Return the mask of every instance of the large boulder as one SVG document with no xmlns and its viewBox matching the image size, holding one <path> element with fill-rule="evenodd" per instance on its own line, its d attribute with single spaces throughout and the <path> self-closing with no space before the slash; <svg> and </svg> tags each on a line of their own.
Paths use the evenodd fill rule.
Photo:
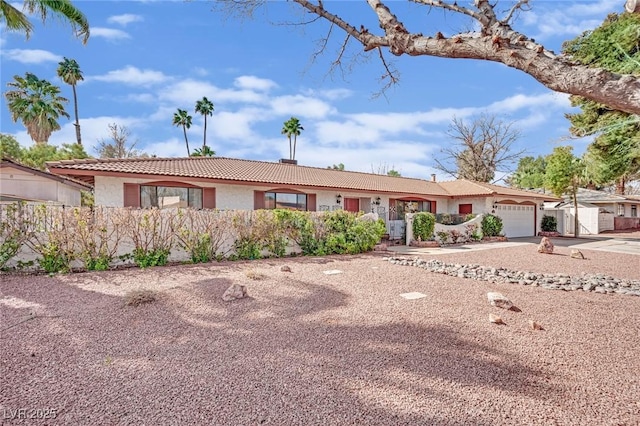
<svg viewBox="0 0 640 426">
<path fill-rule="evenodd" d="M 506 297 L 500 293 L 496 292 L 488 292 L 487 297 L 490 304 L 497 307 L 509 310 L 513 307 L 513 303 Z"/>
<path fill-rule="evenodd" d="M 225 291 L 222 297 L 222 300 L 227 302 L 247 297 L 247 293 L 246 286 L 237 284 L 233 284 Z"/>
<path fill-rule="evenodd" d="M 552 254 L 554 250 L 554 245 L 548 237 L 543 237 L 538 247 L 538 251 L 539 253 L 548 254 Z"/>
</svg>

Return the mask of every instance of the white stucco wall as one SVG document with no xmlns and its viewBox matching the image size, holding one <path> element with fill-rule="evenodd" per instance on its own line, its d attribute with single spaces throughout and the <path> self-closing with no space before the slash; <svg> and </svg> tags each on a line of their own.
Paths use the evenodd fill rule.
<svg viewBox="0 0 640 426">
<path fill-rule="evenodd" d="M 55 180 L 21 170 L 8 167 L 3 167 L 0 171 L 0 194 L 8 195 L 27 199 L 58 202 L 70 206 L 80 206 L 80 189 Z"/>
<path fill-rule="evenodd" d="M 487 198 L 483 197 L 476 197 L 472 198 L 460 198 L 449 200 L 446 206 L 446 210 L 441 211 L 451 214 L 458 214 L 459 210 L 459 205 L 464 204 L 472 204 L 472 213 L 475 214 L 490 213 L 491 211 L 492 199 Z M 438 208 L 438 209 L 440 213 L 440 208 Z"/>
</svg>

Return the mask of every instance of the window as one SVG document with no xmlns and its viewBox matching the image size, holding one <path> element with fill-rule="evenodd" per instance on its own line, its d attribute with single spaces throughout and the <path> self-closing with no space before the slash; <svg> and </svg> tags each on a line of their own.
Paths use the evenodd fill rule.
<svg viewBox="0 0 640 426">
<path fill-rule="evenodd" d="M 431 201 L 411 201 L 395 200 L 395 218 L 392 212 L 390 212 L 392 216 L 389 220 L 405 220 L 405 213 L 427 212 L 431 211 Z"/>
<path fill-rule="evenodd" d="M 637 212 L 637 205 L 631 205 L 631 217 L 638 217 Z"/>
<path fill-rule="evenodd" d="M 471 214 L 472 212 L 472 204 L 460 204 L 459 207 L 459 214 Z"/>
<path fill-rule="evenodd" d="M 617 215 L 620 216 L 624 216 L 625 214 L 625 208 L 624 204 L 618 204 L 617 207 Z"/>
<path fill-rule="evenodd" d="M 270 192 L 265 192 L 265 209 L 279 209 L 298 210 L 307 211 L 307 195 L 305 194 L 284 193 Z"/>
<path fill-rule="evenodd" d="M 141 196 L 140 203 L 141 208 L 149 208 L 153 207 L 162 208 L 169 208 L 190 207 L 200 209 L 202 208 L 202 188 L 196 188 L 175 187 L 157 186 L 143 186 L 140 187 Z"/>
</svg>

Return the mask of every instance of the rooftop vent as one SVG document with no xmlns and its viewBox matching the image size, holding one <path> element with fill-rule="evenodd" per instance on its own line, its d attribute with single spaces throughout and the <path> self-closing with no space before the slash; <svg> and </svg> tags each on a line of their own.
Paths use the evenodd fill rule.
<svg viewBox="0 0 640 426">
<path fill-rule="evenodd" d="M 431 180 L 432 182 L 436 182 L 436 174 L 431 174 Z"/>
</svg>

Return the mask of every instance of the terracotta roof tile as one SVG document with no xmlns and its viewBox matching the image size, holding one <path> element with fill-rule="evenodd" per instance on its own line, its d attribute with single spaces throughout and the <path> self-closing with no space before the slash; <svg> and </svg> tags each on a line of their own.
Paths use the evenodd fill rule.
<svg viewBox="0 0 640 426">
<path fill-rule="evenodd" d="M 397 177 L 358 172 L 342 171 L 280 163 L 218 157 L 188 157 L 186 158 L 150 158 L 66 160 L 46 163 L 48 167 L 53 173 L 69 176 L 80 175 L 88 171 L 95 175 L 107 173 L 124 173 L 214 179 L 243 182 L 252 182 L 279 185 L 295 185 L 299 186 L 362 190 L 380 192 L 446 196 L 451 195 L 437 183 L 420 179 Z"/>
<path fill-rule="evenodd" d="M 517 189 L 481 182 L 472 181 L 463 179 L 452 181 L 448 181 L 440 182 L 440 185 L 449 193 L 453 196 L 489 196 L 493 195 L 506 196 L 529 197 L 534 199 L 554 201 L 560 201 L 561 199 L 549 194 L 542 194 L 538 192 Z"/>
</svg>

